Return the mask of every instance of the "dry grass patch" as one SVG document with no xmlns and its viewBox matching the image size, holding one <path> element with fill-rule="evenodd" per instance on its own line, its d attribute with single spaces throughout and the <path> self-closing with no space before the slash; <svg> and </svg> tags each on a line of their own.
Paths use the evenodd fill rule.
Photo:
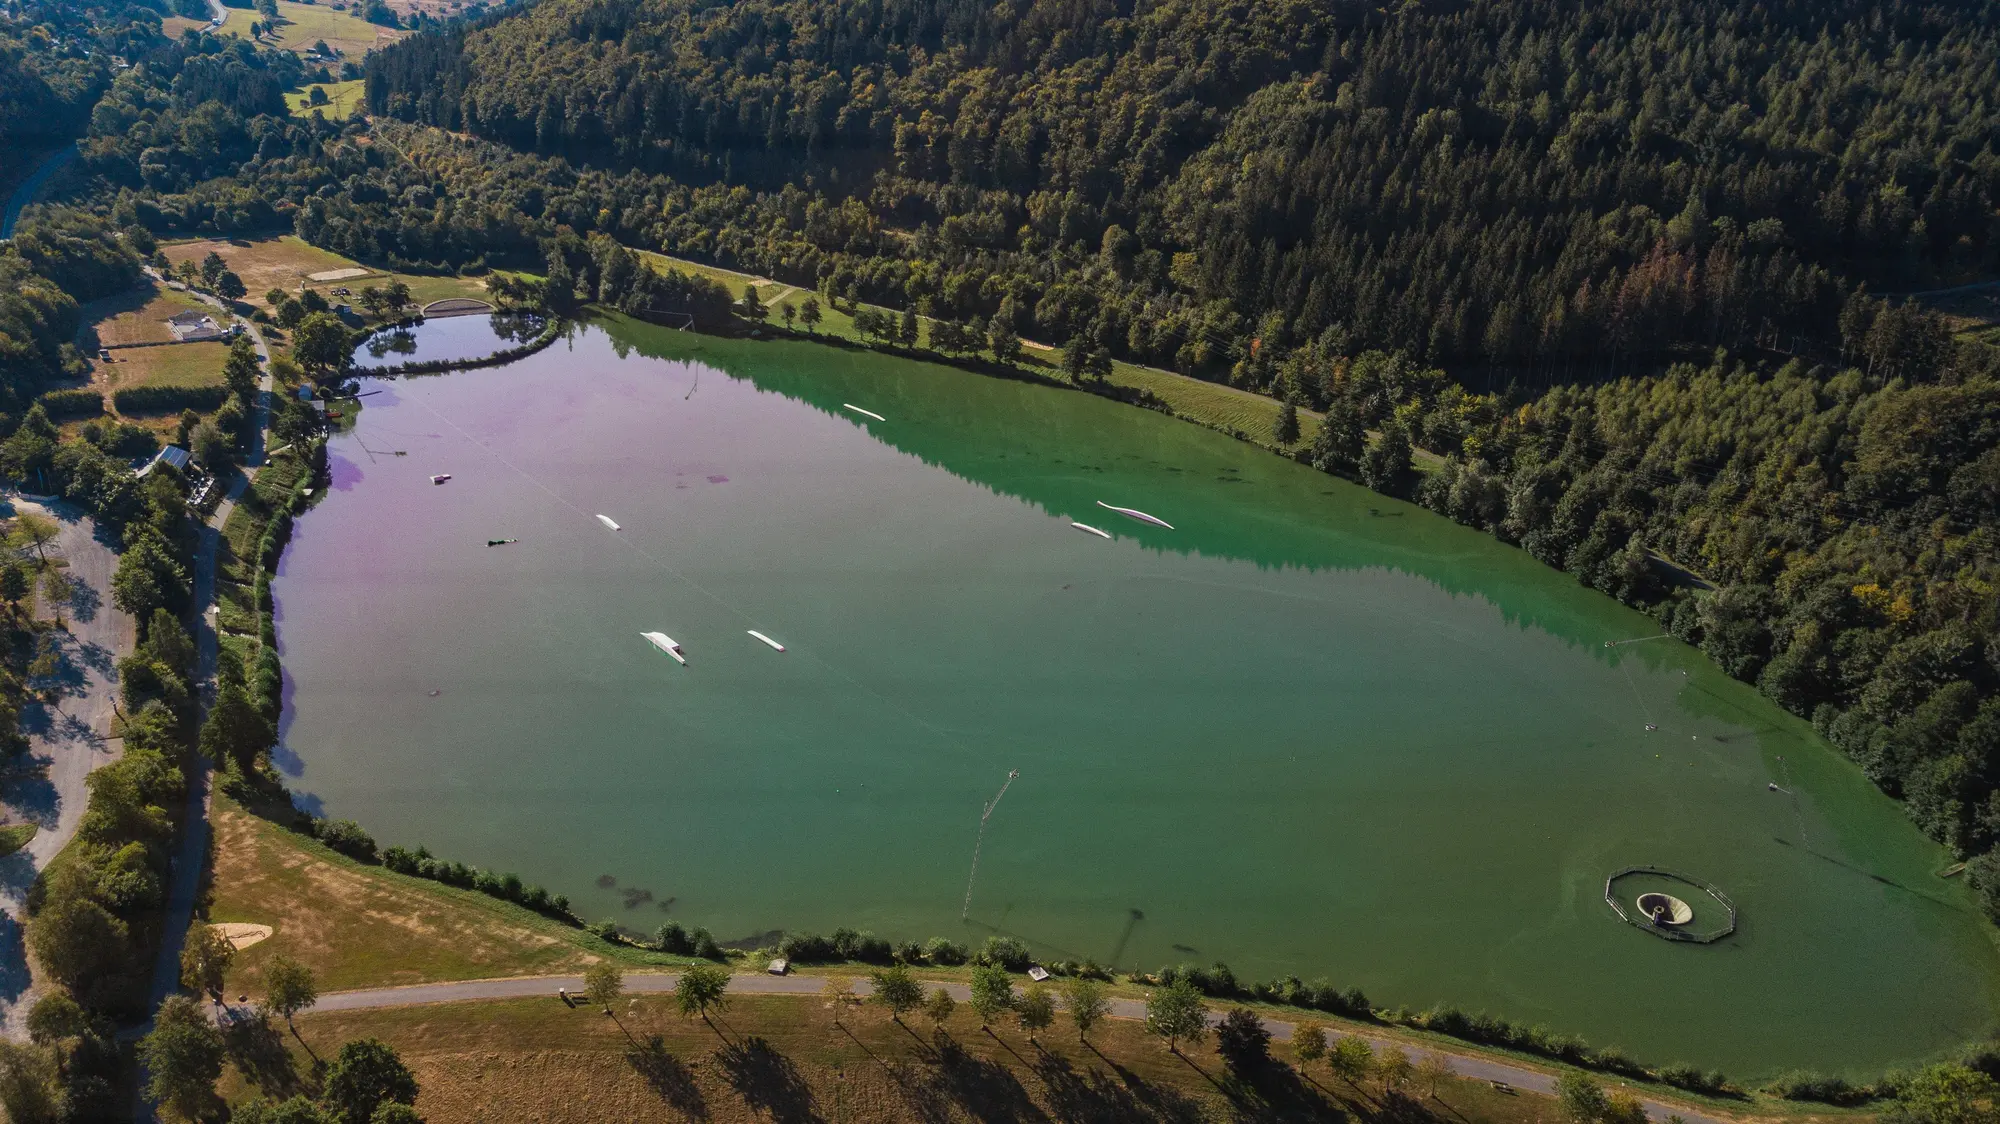
<svg viewBox="0 0 2000 1124">
<path fill-rule="evenodd" d="M 227 799 L 219 798 L 214 809 L 215 865 L 207 921 L 271 925 L 274 935 L 242 953 L 232 965 L 228 987 L 231 993 L 261 993 L 261 968 L 273 955 L 286 954 L 314 969 L 323 990 L 581 970 L 595 956 L 547 931 L 554 923 L 483 896 L 363 867 L 261 819 Z"/>
<path fill-rule="evenodd" d="M 290 235 L 258 240 L 208 239 L 163 245 L 162 250 L 175 266 L 187 260 L 198 264 L 211 252 L 217 253 L 242 280 L 248 292 L 246 302 L 265 308 L 264 295 L 273 288 L 296 293 L 309 284 L 326 292 L 328 284 L 307 281 L 310 274 L 350 268 L 365 268 L 339 255 L 314 247 L 295 236 Z M 339 284 L 368 284 L 378 280 L 372 275 Z"/>
<path fill-rule="evenodd" d="M 193 19 L 177 16 L 170 16 L 162 19 L 162 35 L 171 40 L 179 40 L 187 30 L 206 30 L 210 25 L 207 20 Z"/>
<path fill-rule="evenodd" d="M 615 1022 L 588 1008 L 569 1009 L 550 998 L 307 1015 L 297 1020 L 300 1034 L 322 1058 L 353 1038 L 378 1037 L 396 1047 L 421 1084 L 418 1109 L 431 1124 L 505 1120 L 555 1124 L 698 1119 L 724 1124 L 785 1120 L 902 1122 L 1023 1120 L 1196 1121 L 1247 1119 L 1334 1120 L 1378 1118 L 1383 1093 L 1371 1083 L 1363 1095 L 1318 1074 L 1308 1081 L 1279 1066 L 1260 1090 L 1225 1089 L 1227 1072 L 1211 1046 L 1190 1048 L 1186 1060 L 1174 1057 L 1135 1022 L 1112 1020 L 1082 1046 L 1071 1029 L 1053 1028 L 1035 1045 L 1009 1021 L 986 1033 L 963 1006 L 937 1036 L 921 1016 L 900 1027 L 872 1008 L 849 1014 L 839 1028 L 816 996 L 740 996 L 717 1022 L 719 1031 L 676 1017 L 662 997 L 623 1006 Z M 1553 1101 L 1532 1095 L 1505 1096 L 1481 1082 L 1449 1081 L 1436 1102 L 1415 1091 L 1385 1117 L 1407 1124 L 1524 1124 L 1553 1115 Z M 238 1102 L 254 1088 L 241 1068 L 226 1075 L 223 1093 Z M 307 1073 L 311 1059 L 289 1042 L 297 1073 Z M 658 1050 L 642 1045 L 658 1034 Z M 282 1090 L 267 1069 L 263 1080 Z"/>
<path fill-rule="evenodd" d="M 485 297 L 483 279 L 399 273 L 368 266 L 314 246 L 292 235 L 254 240 L 208 239 L 164 245 L 162 249 L 174 266 L 189 260 L 199 263 L 211 252 L 217 253 L 243 281 L 247 291 L 244 303 L 270 311 L 265 295 L 274 288 L 294 294 L 310 286 L 335 303 L 355 303 L 332 290 L 346 287 L 356 294 L 368 286 L 380 286 L 395 278 L 406 282 L 417 305 L 454 296 Z M 336 281 L 312 281 L 311 275 L 357 269 L 363 273 Z"/>
</svg>

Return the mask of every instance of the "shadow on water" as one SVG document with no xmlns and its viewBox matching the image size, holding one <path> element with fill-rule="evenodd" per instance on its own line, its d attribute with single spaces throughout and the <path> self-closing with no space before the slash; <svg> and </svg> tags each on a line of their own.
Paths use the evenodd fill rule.
<svg viewBox="0 0 2000 1124">
<path fill-rule="evenodd" d="M 1096 503 L 1136 501 L 1102 494 L 1111 484 L 1094 474 L 1023 471 L 1073 456 L 1084 426 L 1110 434 L 1156 423 L 1141 412 L 1078 390 L 1051 396 L 1028 384 L 1060 385 L 1043 378 L 993 379 L 968 384 L 968 395 L 1001 398 L 1021 416 L 1021 425 L 996 425 L 981 403 L 939 399 L 934 387 L 941 370 L 932 364 L 875 353 L 834 354 L 813 343 L 746 344 L 717 341 L 693 360 L 689 338 L 634 321 L 610 317 L 596 323 L 615 350 L 652 358 L 703 364 L 836 417 L 853 419 L 842 403 L 866 401 L 893 421 L 869 429 L 877 440 L 966 480 L 1032 504 L 1053 517 L 1103 513 Z M 1329 491 L 1326 476 L 1260 456 L 1245 463 L 1247 480 L 1272 486 L 1260 489 L 1189 489 L 1178 492 L 1173 531 L 1120 520 L 1114 530 L 1152 550 L 1253 562 L 1262 568 L 1337 569 L 1385 568 L 1423 578 L 1449 593 L 1482 596 L 1515 623 L 1601 650 L 1609 599 L 1579 598 L 1574 580 L 1483 534 L 1443 519 L 1401 518 L 1422 510 L 1345 482 Z M 1160 449 L 1150 460 L 1213 459 L 1212 435 L 1190 426 L 1184 431 L 1144 431 L 1133 446 Z M 761 362 L 738 362 L 754 346 Z"/>
</svg>

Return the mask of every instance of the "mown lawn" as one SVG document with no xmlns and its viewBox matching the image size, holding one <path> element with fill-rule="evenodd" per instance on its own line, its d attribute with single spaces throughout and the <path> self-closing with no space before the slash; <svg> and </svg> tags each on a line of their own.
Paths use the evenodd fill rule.
<svg viewBox="0 0 2000 1124">
<path fill-rule="evenodd" d="M 112 390 L 145 386 L 166 386 L 185 387 L 218 386 L 223 384 L 223 369 L 228 353 L 228 345 L 219 340 L 114 350 L 110 384 Z"/>
</svg>

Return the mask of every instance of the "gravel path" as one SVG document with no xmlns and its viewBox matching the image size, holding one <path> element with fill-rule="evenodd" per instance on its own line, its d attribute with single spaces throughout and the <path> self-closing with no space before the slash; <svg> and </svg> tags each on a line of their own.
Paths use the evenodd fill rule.
<svg viewBox="0 0 2000 1124">
<path fill-rule="evenodd" d="M 73 595 L 63 606 L 40 604 L 38 613 L 46 618 L 59 612 L 68 629 L 53 633 L 60 643 L 61 667 L 54 677 L 62 696 L 50 705 L 33 704 L 24 710 L 20 726 L 31 735 L 28 764 L 0 782 L 1 802 L 11 820 L 39 824 L 39 832 L 25 848 L 0 860 L 0 1016 L 8 1036 L 20 1037 L 25 1010 L 32 999 L 31 982 L 19 923 L 28 888 L 49 859 L 74 836 L 87 799 L 85 780 L 92 771 L 118 758 L 123 742 L 110 737 L 117 696 L 115 660 L 131 651 L 135 641 L 135 622 L 111 603 L 110 583 L 119 561 L 114 543 L 85 515 L 66 503 L 16 497 L 0 502 L 0 514 L 39 513 L 58 520 L 59 533 L 48 554 L 68 562 L 62 572 L 73 582 Z"/>
<path fill-rule="evenodd" d="M 580 976 L 547 976 L 455 982 L 339 992 L 322 995 L 313 1010 L 319 1012 L 368 1010 L 467 1001 L 544 997 L 557 1002 L 559 988 L 580 996 L 584 986 Z M 1554 1095 L 1554 1074 L 1492 1059 L 1437 1051 L 1454 1073 L 1464 1078 L 1501 1082 L 1523 1092 Z M 825 977 L 740 974 L 731 977 L 731 994 L 819 995 Z M 1723 1119 L 1702 1114 L 1687 1107 L 1641 1098 L 1649 1118 L 1660 1122 L 1677 1115 L 1688 1124 L 1726 1124 Z M 623 988 L 628 994 L 645 995 L 671 992 L 679 976 L 670 972 L 625 975 Z M 1111 1017 L 1138 1020 L 1145 1018 L 1144 1004 L 1136 999 L 1111 999 Z M 1293 1029 L 1291 1023 L 1265 1017 L 1263 1024 L 1276 1040 L 1289 1042 Z M 961 1002 L 970 998 L 968 986 L 950 983 L 945 987 Z M 865 996 L 872 990 L 866 978 L 855 980 L 855 991 Z M 1412 1050 L 1412 1061 L 1419 1061 L 1427 1051 Z M 1210 1023 L 1218 1022 L 1221 1014 L 1211 1010 Z M 1367 1039 L 1380 1049 L 1384 1040 Z"/>
</svg>

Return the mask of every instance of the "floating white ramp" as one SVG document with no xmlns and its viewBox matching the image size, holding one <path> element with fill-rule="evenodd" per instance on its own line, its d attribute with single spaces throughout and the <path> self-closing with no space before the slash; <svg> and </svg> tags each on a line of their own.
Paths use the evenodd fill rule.
<svg viewBox="0 0 2000 1124">
<path fill-rule="evenodd" d="M 748 635 L 762 642 L 778 652 L 786 652 L 785 646 L 757 630 L 748 630 Z"/>
<path fill-rule="evenodd" d="M 1113 536 L 1106 532 L 1093 526 L 1074 521 L 1070 524 L 1074 528 L 1110 540 Z"/>
<path fill-rule="evenodd" d="M 609 529 L 613 531 L 620 531 L 621 528 L 619 524 L 607 516 L 602 514 L 597 514 L 595 517 L 604 525 Z"/>
<path fill-rule="evenodd" d="M 657 648 L 670 656 L 683 665 L 688 664 L 679 644 L 663 633 L 659 632 L 643 632 L 639 634 Z"/>
<path fill-rule="evenodd" d="M 879 421 L 887 421 L 883 416 L 866 409 L 851 404 L 843 403 L 844 408 L 854 412 Z"/>
<path fill-rule="evenodd" d="M 1141 522 L 1147 523 L 1169 529 L 1174 529 L 1172 525 L 1150 514 L 1134 509 L 1106 504 L 1102 501 L 1097 501 L 1099 506 Z"/>
</svg>

